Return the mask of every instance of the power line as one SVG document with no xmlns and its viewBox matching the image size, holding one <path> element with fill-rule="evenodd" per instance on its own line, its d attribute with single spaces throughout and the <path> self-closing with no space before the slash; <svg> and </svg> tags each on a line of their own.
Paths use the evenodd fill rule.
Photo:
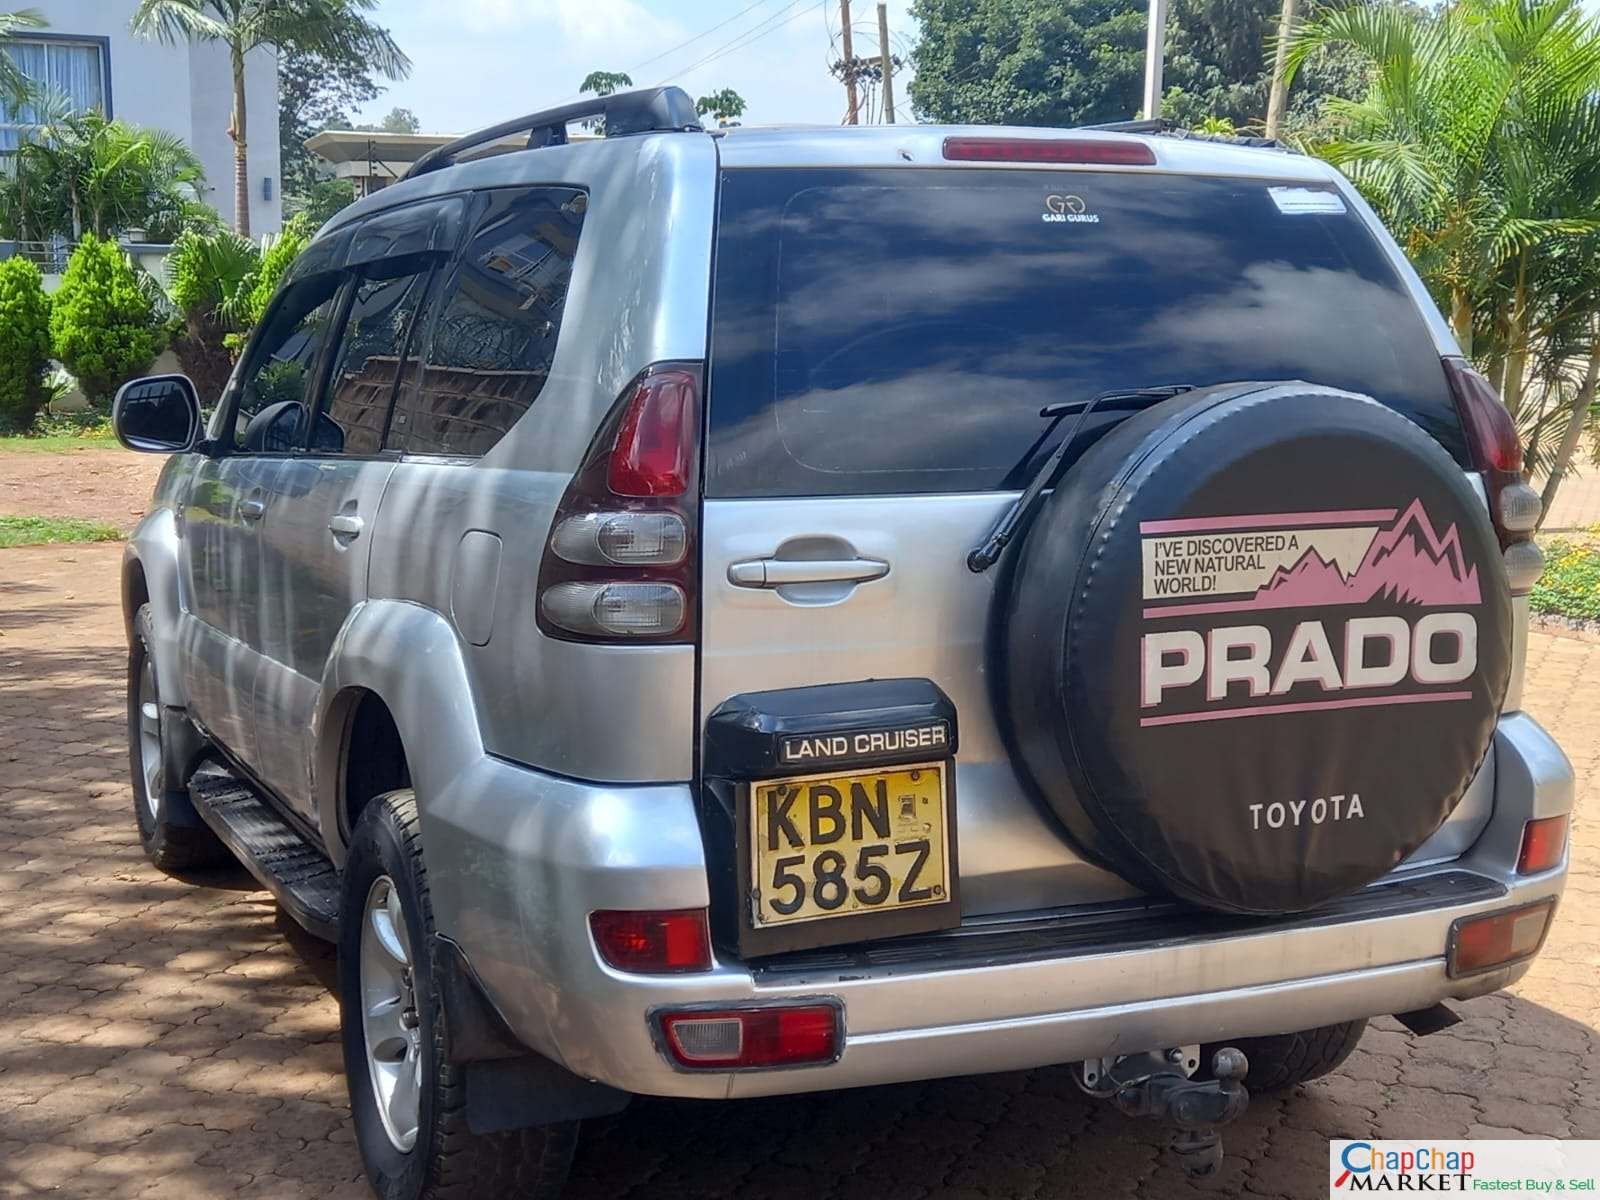
<svg viewBox="0 0 1600 1200">
<path fill-rule="evenodd" d="M 802 0 L 790 0 L 790 2 L 769 17 L 691 65 L 674 73 L 679 76 L 686 76 L 694 71 L 731 53 L 743 49 L 815 10 L 823 8 L 828 0 L 819 0 L 815 3 L 806 3 Z M 795 3 L 802 3 L 803 7 L 793 11 Z M 665 84 L 672 76 L 660 81 Z"/>
<path fill-rule="evenodd" d="M 756 0 L 735 14 L 670 48 L 628 68 L 622 73 L 630 76 L 634 73 L 689 46 L 760 8 L 773 3 L 773 0 Z M 552 106 L 580 98 L 585 94 L 581 91 L 574 91 L 553 102 Z M 783 9 L 791 7 L 795 0 L 788 0 Z M 765 22 L 759 22 L 754 28 Z"/>
<path fill-rule="evenodd" d="M 757 9 L 773 2 L 773 0 L 755 0 L 755 2 L 726 19 L 677 45 L 629 68 L 625 73 L 630 74 L 665 58 L 721 29 Z"/>
</svg>

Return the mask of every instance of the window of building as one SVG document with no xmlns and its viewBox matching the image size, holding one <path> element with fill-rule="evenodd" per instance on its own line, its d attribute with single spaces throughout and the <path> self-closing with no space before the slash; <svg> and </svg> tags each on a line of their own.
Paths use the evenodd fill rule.
<svg viewBox="0 0 1600 1200">
<path fill-rule="evenodd" d="M 547 380 L 554 357 L 586 201 L 584 192 L 564 187 L 497 193 L 444 289 L 420 367 L 408 371 L 398 396 L 388 447 L 418 454 L 479 457 L 495 445 L 536 399 Z"/>
<path fill-rule="evenodd" d="M 111 114 L 106 43 L 100 38 L 65 39 L 25 35 L 7 43 L 0 51 L 8 55 L 28 79 L 63 98 L 68 111 L 75 113 L 97 110 L 107 115 Z M 33 105 L 14 110 L 0 100 L 0 151 L 14 150 L 28 134 L 42 123 L 43 118 Z"/>
</svg>

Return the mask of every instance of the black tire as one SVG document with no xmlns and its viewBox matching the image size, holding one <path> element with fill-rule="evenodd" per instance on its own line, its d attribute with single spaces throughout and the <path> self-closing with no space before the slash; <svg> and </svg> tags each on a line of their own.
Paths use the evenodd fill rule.
<svg viewBox="0 0 1600 1200">
<path fill-rule="evenodd" d="M 576 1145 L 577 1122 L 484 1135 L 471 1134 L 466 1121 L 464 1072 L 450 1061 L 451 1032 L 441 1005 L 431 948 L 433 921 L 414 793 L 407 788 L 378 797 L 366 806 L 354 831 L 343 875 L 338 963 L 343 1052 L 356 1137 L 369 1182 L 381 1200 L 501 1200 L 554 1200 L 563 1189 Z M 386 877 L 399 901 L 409 942 L 414 1018 L 421 1072 L 415 1141 L 408 1150 L 401 1150 L 384 1125 L 369 1063 L 363 1021 L 362 938 L 374 885 Z"/>
<path fill-rule="evenodd" d="M 127 711 L 130 771 L 133 805 L 142 848 L 153 865 L 170 874 L 221 865 L 233 861 L 229 851 L 197 814 L 183 782 L 166 780 L 158 749 L 147 746 L 144 704 L 154 704 L 157 745 L 167 736 L 169 716 L 162 707 L 155 661 L 149 651 L 154 629 L 148 603 L 136 611 L 129 651 L 127 678 Z M 146 772 L 147 756 L 154 752 L 153 782 Z M 148 692 L 140 695 L 148 671 Z"/>
<path fill-rule="evenodd" d="M 1289 1034 L 1238 1040 L 1226 1044 L 1243 1050 L 1250 1066 L 1244 1082 L 1250 1091 L 1267 1093 L 1287 1090 L 1333 1072 L 1355 1051 L 1368 1023 L 1362 1019 Z M 1213 1055 L 1223 1044 L 1203 1046 L 1201 1057 L 1202 1064 L 1209 1064 Z"/>
</svg>

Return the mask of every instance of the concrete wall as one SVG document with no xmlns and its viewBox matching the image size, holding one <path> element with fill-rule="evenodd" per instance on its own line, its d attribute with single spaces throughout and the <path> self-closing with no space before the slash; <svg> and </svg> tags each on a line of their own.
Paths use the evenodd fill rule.
<svg viewBox="0 0 1600 1200">
<path fill-rule="evenodd" d="M 168 45 L 134 36 L 128 26 L 138 0 L 28 0 L 28 4 L 49 22 L 44 34 L 86 35 L 107 38 L 110 63 L 112 116 L 130 123 L 158 127 L 182 137 L 201 159 L 207 176 L 206 200 L 232 225 L 234 156 L 227 130 L 232 104 L 231 65 L 226 47 L 212 43 Z M 246 75 L 252 234 L 258 235 L 281 228 L 281 187 L 277 121 L 278 86 L 276 52 L 262 48 L 249 56 Z M 264 199 L 264 180 L 270 180 L 272 200 Z"/>
</svg>

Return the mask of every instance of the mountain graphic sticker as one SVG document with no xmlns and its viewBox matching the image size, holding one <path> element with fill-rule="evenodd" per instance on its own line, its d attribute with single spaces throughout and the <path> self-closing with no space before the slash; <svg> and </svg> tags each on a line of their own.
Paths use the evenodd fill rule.
<svg viewBox="0 0 1600 1200">
<path fill-rule="evenodd" d="M 1142 522 L 1145 601 L 1191 601 L 1145 608 L 1146 617 L 1388 602 L 1425 607 L 1453 607 L 1479 604 L 1482 598 L 1477 567 L 1466 560 L 1454 522 L 1439 533 L 1419 499 L 1403 510 L 1379 509 L 1271 514 Z"/>
</svg>

